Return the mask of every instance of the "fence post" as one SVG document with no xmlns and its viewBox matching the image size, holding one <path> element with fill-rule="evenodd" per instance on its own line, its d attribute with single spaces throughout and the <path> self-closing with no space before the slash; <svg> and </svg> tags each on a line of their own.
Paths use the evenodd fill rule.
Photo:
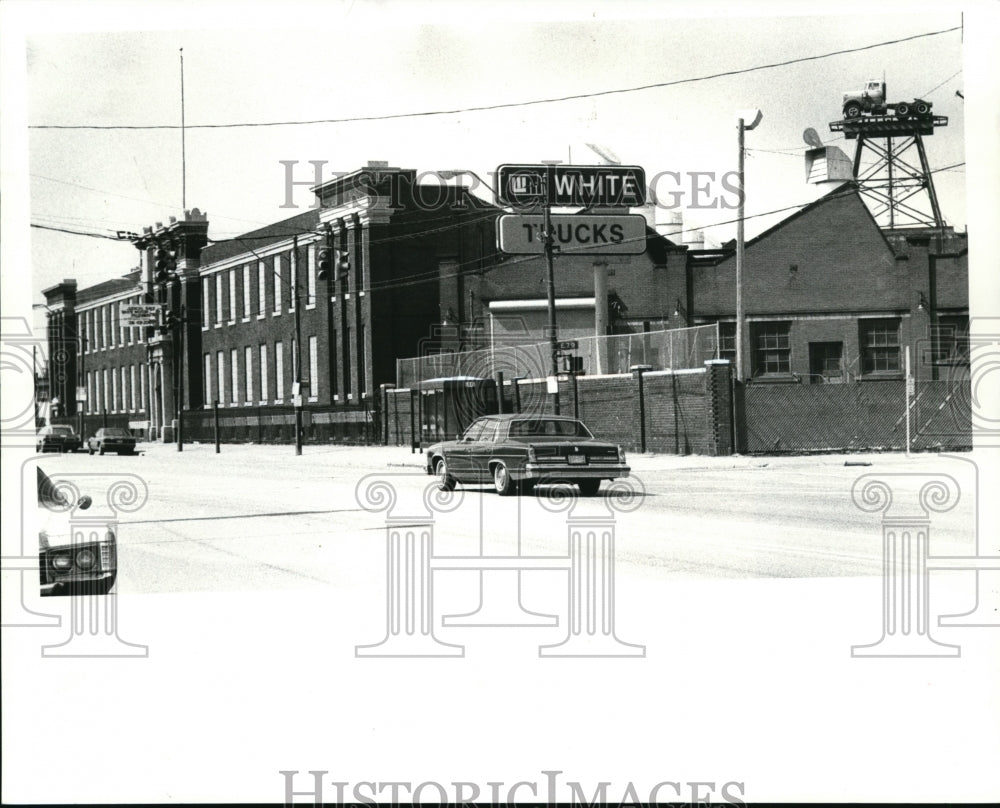
<svg viewBox="0 0 1000 808">
<path fill-rule="evenodd" d="M 215 444 L 215 453 L 220 453 L 219 417 L 219 410 L 218 412 L 219 403 L 217 399 L 213 403 L 214 438 Z"/>
<path fill-rule="evenodd" d="M 645 453 L 646 449 L 646 436 L 643 373 L 652 369 L 652 365 L 633 365 L 629 369 L 633 376 L 637 381 L 638 412 L 639 430 L 639 453 Z"/>
<path fill-rule="evenodd" d="M 417 403 L 416 402 L 416 396 L 419 395 L 419 391 L 411 389 L 410 392 L 410 416 L 411 438 L 411 454 L 415 454 L 416 442 L 416 431 L 415 420 Z"/>
<path fill-rule="evenodd" d="M 514 410 L 517 414 L 521 414 L 520 383 L 520 379 L 515 377 L 512 381 L 513 402 Z"/>
</svg>

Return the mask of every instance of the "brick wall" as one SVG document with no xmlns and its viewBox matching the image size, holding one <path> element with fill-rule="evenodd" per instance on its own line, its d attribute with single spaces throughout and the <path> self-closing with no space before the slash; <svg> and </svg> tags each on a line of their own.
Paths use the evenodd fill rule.
<svg viewBox="0 0 1000 808">
<path fill-rule="evenodd" d="M 729 362 L 708 362 L 705 368 L 675 372 L 663 371 L 645 373 L 641 382 L 642 396 L 640 405 L 640 381 L 636 375 L 580 376 L 575 380 L 564 378 L 559 381 L 559 412 L 564 415 L 577 415 L 598 438 L 618 443 L 630 451 L 646 450 L 652 452 L 684 454 L 694 453 L 714 455 L 731 453 L 731 407 Z M 550 414 L 555 413 L 555 396 L 547 392 L 547 381 L 543 379 L 506 382 L 503 393 L 503 412 Z M 411 392 L 407 390 L 387 390 L 385 410 L 385 441 L 391 445 L 409 445 L 413 435 L 411 424 Z"/>
</svg>

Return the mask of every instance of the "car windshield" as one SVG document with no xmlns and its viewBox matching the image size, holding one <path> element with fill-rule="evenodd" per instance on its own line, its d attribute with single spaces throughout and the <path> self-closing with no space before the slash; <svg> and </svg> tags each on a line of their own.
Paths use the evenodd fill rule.
<svg viewBox="0 0 1000 808">
<path fill-rule="evenodd" d="M 593 436 L 582 422 L 571 420 L 542 418 L 542 419 L 521 420 L 510 422 L 509 437 L 534 437 L 539 436 L 591 438 Z"/>
<path fill-rule="evenodd" d="M 73 435 L 74 433 L 72 427 L 63 425 L 57 425 L 50 428 L 53 434 L 62 434 Z"/>
<path fill-rule="evenodd" d="M 102 430 L 103 437 L 130 437 L 130 434 L 127 430 L 119 428 L 111 428 Z"/>
</svg>

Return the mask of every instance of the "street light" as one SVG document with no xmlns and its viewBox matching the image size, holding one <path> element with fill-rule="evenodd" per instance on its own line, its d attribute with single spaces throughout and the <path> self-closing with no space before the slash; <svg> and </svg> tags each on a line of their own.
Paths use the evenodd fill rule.
<svg viewBox="0 0 1000 808">
<path fill-rule="evenodd" d="M 739 185 L 736 258 L 736 377 L 740 381 L 744 380 L 743 345 L 744 316 L 743 305 L 743 295 L 744 207 L 745 200 L 744 185 L 744 131 L 753 130 L 761 122 L 762 114 L 759 109 L 738 111 L 738 179 Z"/>
</svg>

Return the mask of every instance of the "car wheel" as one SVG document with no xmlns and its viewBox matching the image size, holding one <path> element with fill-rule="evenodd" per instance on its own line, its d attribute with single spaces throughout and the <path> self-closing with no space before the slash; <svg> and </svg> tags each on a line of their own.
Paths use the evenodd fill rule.
<svg viewBox="0 0 1000 808">
<path fill-rule="evenodd" d="M 439 490 L 448 491 L 454 490 L 457 481 L 449 474 L 446 462 L 444 458 L 438 458 L 434 463 L 433 468 L 435 476 L 437 477 Z"/>
<path fill-rule="evenodd" d="M 99 451 L 99 455 L 103 456 L 105 453 L 105 449 L 102 444 L 99 448 L 98 453 Z"/>
<path fill-rule="evenodd" d="M 598 479 L 585 479 L 576 481 L 582 496 L 595 496 L 598 492 L 601 481 Z"/>
<path fill-rule="evenodd" d="M 92 456 L 94 453 L 94 449 L 88 445 L 88 450 L 87 448 L 88 454 Z"/>
<path fill-rule="evenodd" d="M 513 482 L 506 466 L 502 463 L 498 463 L 494 468 L 493 475 L 494 486 L 497 492 L 501 496 L 507 496 L 514 493 L 516 487 Z"/>
</svg>

